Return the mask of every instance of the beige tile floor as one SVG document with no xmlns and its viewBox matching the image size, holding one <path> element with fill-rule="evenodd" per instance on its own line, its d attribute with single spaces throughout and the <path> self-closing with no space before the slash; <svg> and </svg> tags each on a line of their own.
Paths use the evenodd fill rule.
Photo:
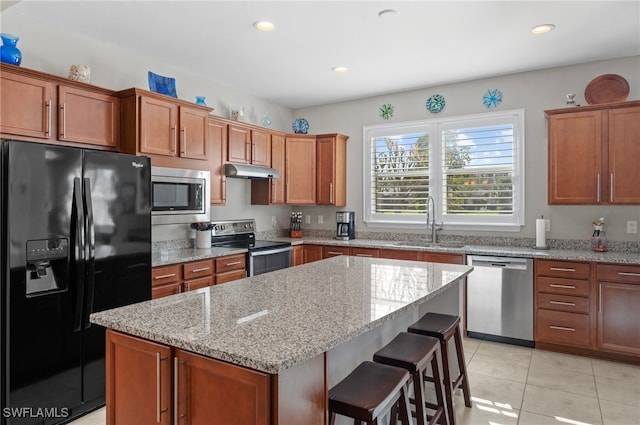
<svg viewBox="0 0 640 425">
<path fill-rule="evenodd" d="M 465 358 L 467 363 L 473 404 L 473 408 L 466 408 L 461 395 L 455 395 L 457 425 L 640 425 L 640 366 L 612 362 L 466 338 L 464 342 Z M 71 423 L 74 425 L 104 425 L 106 420 L 103 408 Z"/>
</svg>

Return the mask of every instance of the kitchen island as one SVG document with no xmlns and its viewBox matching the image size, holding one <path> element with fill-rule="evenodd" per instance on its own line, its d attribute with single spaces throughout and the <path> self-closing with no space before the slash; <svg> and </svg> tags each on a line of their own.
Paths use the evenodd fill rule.
<svg viewBox="0 0 640 425">
<path fill-rule="evenodd" d="M 360 257 L 341 256 L 165 298 L 124 307 L 91 315 L 92 322 L 109 328 L 107 346 L 107 420 L 109 424 L 119 423 L 296 424 L 322 424 L 326 422 L 327 391 L 355 367 L 427 311 L 435 311 L 459 314 L 459 282 L 473 269 L 467 266 Z"/>
</svg>

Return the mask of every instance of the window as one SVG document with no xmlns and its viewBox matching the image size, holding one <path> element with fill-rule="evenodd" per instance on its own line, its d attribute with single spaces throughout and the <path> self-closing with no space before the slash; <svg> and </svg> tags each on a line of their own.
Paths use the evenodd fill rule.
<svg viewBox="0 0 640 425">
<path fill-rule="evenodd" d="M 462 117 L 364 127 L 365 153 L 365 221 L 369 226 L 404 227 L 425 227 L 429 195 L 434 198 L 436 210 L 431 211 L 438 223 L 443 223 L 447 229 L 516 230 L 524 223 L 524 110 L 518 110 Z"/>
</svg>

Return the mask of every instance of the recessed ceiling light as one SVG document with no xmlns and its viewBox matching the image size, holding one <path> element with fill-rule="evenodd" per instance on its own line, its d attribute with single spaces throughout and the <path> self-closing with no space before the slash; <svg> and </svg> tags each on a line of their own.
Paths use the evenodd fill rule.
<svg viewBox="0 0 640 425">
<path fill-rule="evenodd" d="M 551 24 L 541 24 L 543 25 L 538 25 L 532 28 L 531 31 L 532 34 L 538 35 L 547 33 L 551 31 L 555 28 L 555 25 Z"/>
<path fill-rule="evenodd" d="M 332 68 L 332 72 L 333 71 L 337 73 L 344 73 L 348 72 L 348 68 L 344 66 L 336 66 Z"/>
<path fill-rule="evenodd" d="M 257 29 L 261 31 L 269 31 L 274 30 L 275 26 L 272 22 L 266 21 L 257 21 L 253 23 L 253 26 Z"/>
<path fill-rule="evenodd" d="M 384 9 L 379 12 L 378 15 L 381 18 L 395 15 L 398 12 L 394 9 Z"/>
</svg>

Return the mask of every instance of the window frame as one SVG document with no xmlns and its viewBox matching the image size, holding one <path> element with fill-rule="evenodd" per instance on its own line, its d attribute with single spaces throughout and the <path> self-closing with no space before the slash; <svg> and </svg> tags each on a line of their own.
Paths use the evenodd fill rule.
<svg viewBox="0 0 640 425">
<path fill-rule="evenodd" d="M 435 217 L 438 224 L 443 224 L 445 230 L 468 230 L 518 232 L 525 223 L 525 113 L 524 109 L 510 110 L 396 123 L 363 126 L 363 218 L 367 227 L 422 229 L 426 228 L 426 214 L 372 214 L 372 175 L 374 170 L 371 138 L 376 137 L 394 136 L 419 132 L 429 134 L 429 193 L 434 199 L 437 207 Z M 483 127 L 500 124 L 509 124 L 513 126 L 513 215 L 448 215 L 443 213 L 443 202 L 444 190 L 442 186 L 444 177 L 444 167 L 442 156 L 444 145 L 442 134 L 445 130 Z"/>
</svg>

